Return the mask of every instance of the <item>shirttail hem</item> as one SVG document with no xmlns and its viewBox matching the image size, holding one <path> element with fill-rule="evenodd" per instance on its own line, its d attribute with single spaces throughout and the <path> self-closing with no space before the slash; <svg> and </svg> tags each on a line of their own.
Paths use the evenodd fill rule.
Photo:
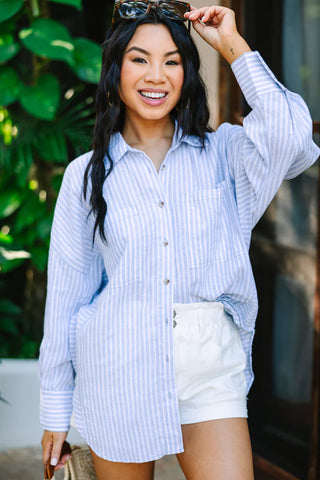
<svg viewBox="0 0 320 480">
<path fill-rule="evenodd" d="M 86 435 L 83 428 L 77 426 L 74 418 L 73 428 L 74 427 L 82 437 L 85 442 L 94 452 L 98 456 L 103 459 L 114 462 L 129 463 L 143 463 L 151 461 L 160 459 L 167 455 L 171 455 L 180 453 L 184 452 L 184 448 L 174 451 L 170 451 L 167 449 L 162 453 L 155 454 L 155 456 L 149 457 L 143 457 L 139 456 L 134 459 L 128 457 L 124 459 L 122 458 L 120 459 L 113 456 L 112 455 L 107 457 L 98 449 L 97 449 L 87 440 Z"/>
</svg>

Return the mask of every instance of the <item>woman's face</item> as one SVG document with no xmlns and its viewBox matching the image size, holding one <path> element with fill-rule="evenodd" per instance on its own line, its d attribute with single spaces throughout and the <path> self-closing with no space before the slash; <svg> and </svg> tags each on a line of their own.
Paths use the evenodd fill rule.
<svg viewBox="0 0 320 480">
<path fill-rule="evenodd" d="M 162 24 L 157 25 L 151 24 L 143 24 L 137 28 L 125 51 L 121 69 L 119 93 L 121 99 L 126 106 L 126 114 L 134 118 L 149 120 L 159 120 L 165 118 L 176 105 L 180 99 L 184 76 L 182 59 L 167 27 Z"/>
</svg>

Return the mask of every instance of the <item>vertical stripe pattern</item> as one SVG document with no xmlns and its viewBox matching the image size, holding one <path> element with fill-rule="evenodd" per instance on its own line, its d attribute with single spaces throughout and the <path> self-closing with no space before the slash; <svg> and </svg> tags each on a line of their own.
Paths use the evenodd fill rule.
<svg viewBox="0 0 320 480">
<path fill-rule="evenodd" d="M 43 428 L 53 431 L 68 431 L 72 410 L 77 428 L 85 440 L 100 457 L 116 462 L 145 462 L 183 451 L 183 445 L 174 372 L 172 326 L 174 303 L 221 301 L 239 329 L 247 360 L 246 376 L 248 391 L 253 381 L 251 353 L 257 309 L 257 295 L 248 253 L 252 229 L 272 200 L 283 180 L 295 177 L 316 161 L 320 151 L 312 141 L 311 119 L 307 108 L 301 97 L 289 91 L 278 81 L 257 52 L 248 52 L 233 62 L 232 69 L 252 110 L 241 127 L 224 123 L 215 132 L 206 134 L 206 145 L 203 150 L 197 137 L 182 135 L 176 126 L 172 144 L 158 172 L 150 159 L 141 151 L 127 145 L 120 133 L 114 134 L 109 145 L 114 167 L 103 187 L 108 209 L 105 224 L 108 247 L 97 236 L 93 249 L 91 243 L 94 220 L 88 214 L 90 207 L 81 195 L 83 174 L 92 152 L 88 152 L 71 162 L 66 169 L 56 205 L 51 233 L 48 269 L 48 282 L 43 339 L 40 347 L 39 374 L 41 385 L 40 421 Z"/>
</svg>

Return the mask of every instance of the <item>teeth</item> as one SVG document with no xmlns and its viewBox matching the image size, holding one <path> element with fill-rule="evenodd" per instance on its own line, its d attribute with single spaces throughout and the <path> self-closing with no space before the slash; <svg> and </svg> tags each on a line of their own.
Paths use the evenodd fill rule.
<svg viewBox="0 0 320 480">
<path fill-rule="evenodd" d="M 157 99 L 165 97 L 166 93 L 147 92 L 142 91 L 140 92 L 144 97 Z"/>
</svg>

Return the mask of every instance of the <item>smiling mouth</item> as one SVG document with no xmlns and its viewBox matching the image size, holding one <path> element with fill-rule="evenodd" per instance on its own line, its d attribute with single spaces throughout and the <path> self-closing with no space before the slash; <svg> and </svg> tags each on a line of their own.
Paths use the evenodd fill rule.
<svg viewBox="0 0 320 480">
<path fill-rule="evenodd" d="M 143 97 L 151 99 L 161 99 L 167 96 L 167 92 L 153 92 L 139 91 L 139 92 Z"/>
</svg>

